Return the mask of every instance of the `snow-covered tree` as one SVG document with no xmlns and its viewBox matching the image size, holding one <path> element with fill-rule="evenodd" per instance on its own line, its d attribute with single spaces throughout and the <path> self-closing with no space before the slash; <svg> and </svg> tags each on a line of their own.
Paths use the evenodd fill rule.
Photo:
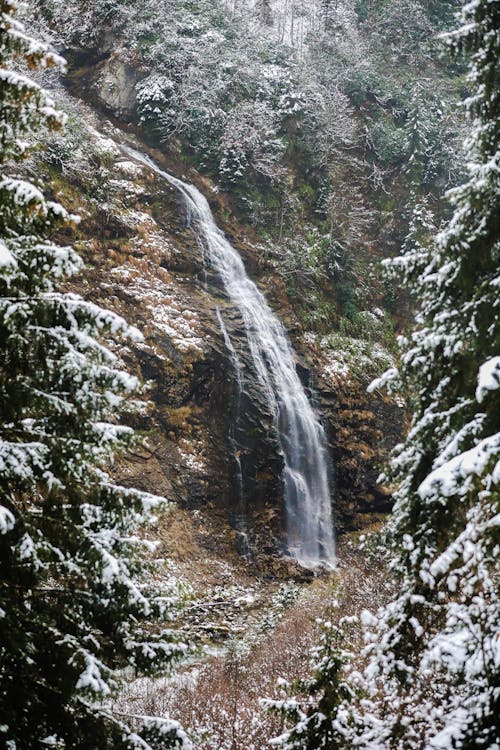
<svg viewBox="0 0 500 750">
<path fill-rule="evenodd" d="M 257 0 L 255 7 L 256 12 L 259 19 L 265 24 L 271 26 L 273 22 L 273 18 L 271 4 L 270 0 Z"/>
<path fill-rule="evenodd" d="M 352 654 L 348 649 L 348 629 L 352 626 L 353 618 L 343 617 L 337 626 L 329 620 L 320 623 L 321 633 L 319 644 L 311 650 L 311 677 L 304 680 L 298 680 L 291 684 L 282 685 L 283 690 L 300 698 L 288 696 L 283 699 L 262 701 L 265 707 L 281 716 L 286 723 L 293 725 L 280 736 L 272 740 L 270 744 L 283 750 L 347 750 L 352 747 L 357 718 L 356 714 L 352 709 L 358 692 L 346 677 L 345 667 L 352 660 Z M 338 604 L 335 600 L 332 604 L 332 615 Z"/>
<path fill-rule="evenodd" d="M 271 180 L 279 180 L 283 173 L 283 169 L 279 163 L 280 158 L 285 150 L 285 146 L 282 140 L 277 135 L 276 117 L 271 108 L 259 102 L 254 105 L 241 105 L 233 109 L 227 123 L 220 145 L 222 156 L 219 168 L 221 176 L 229 183 L 239 181 L 249 169 Z"/>
<path fill-rule="evenodd" d="M 63 122 L 49 95 L 25 74 L 29 69 L 63 64 L 61 59 L 26 34 L 15 16 L 16 1 L 0 0 L 0 580 L 0 745 L 11 750 L 47 747 L 96 749 L 188 747 L 185 735 L 175 722 L 144 717 L 115 716 L 108 702 L 118 682 L 119 673 L 126 665 L 147 673 L 162 668 L 185 650 L 170 631 L 148 625 L 156 617 L 168 617 L 178 597 L 173 588 L 162 592 L 149 589 L 140 575 L 143 544 L 134 530 L 149 518 L 162 499 L 117 485 L 105 470 L 115 453 L 135 440 L 132 431 L 116 422 L 121 408 L 133 409 L 139 381 L 121 369 L 116 356 L 103 342 L 103 337 L 141 338 L 122 318 L 58 287 L 62 279 L 79 271 L 83 263 L 71 248 L 55 245 L 48 236 L 70 218 L 59 204 L 46 199 L 40 187 L 21 177 L 19 164 L 41 127 L 58 128 Z"/>
<path fill-rule="evenodd" d="M 447 37 L 453 49 L 471 55 L 470 79 L 471 93 L 465 104 L 471 120 L 471 135 L 464 148 L 470 156 L 467 182 L 449 193 L 455 212 L 446 227 L 433 242 L 426 230 L 433 231 L 427 211 L 421 210 L 405 253 L 389 264 L 394 274 L 404 279 L 420 305 L 414 332 L 401 342 L 402 360 L 401 371 L 391 370 L 382 380 L 412 396 L 414 417 L 406 442 L 394 450 L 391 475 L 398 485 L 393 525 L 395 568 L 401 579 L 401 594 L 379 617 L 372 632 L 371 659 L 367 674 L 376 696 L 385 696 L 364 739 L 364 747 L 490 750 L 500 747 L 499 716 L 500 684 L 498 581 L 500 448 L 500 369 L 498 315 L 499 300 L 500 220 L 500 1 L 474 0 L 463 5 L 461 28 Z"/>
</svg>

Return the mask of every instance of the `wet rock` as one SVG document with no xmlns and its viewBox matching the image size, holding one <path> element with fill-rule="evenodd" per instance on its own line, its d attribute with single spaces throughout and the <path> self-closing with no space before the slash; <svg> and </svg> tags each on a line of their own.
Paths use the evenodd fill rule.
<svg viewBox="0 0 500 750">
<path fill-rule="evenodd" d="M 359 529 L 373 522 L 377 515 L 388 513 L 392 506 L 391 490 L 376 481 L 389 456 L 390 449 L 400 440 L 404 430 L 404 411 L 393 401 L 378 394 L 370 395 L 366 392 L 367 383 L 352 379 L 339 382 L 336 391 L 320 391 L 320 406 L 328 432 L 331 449 L 333 476 L 333 510 L 337 532 Z"/>
</svg>

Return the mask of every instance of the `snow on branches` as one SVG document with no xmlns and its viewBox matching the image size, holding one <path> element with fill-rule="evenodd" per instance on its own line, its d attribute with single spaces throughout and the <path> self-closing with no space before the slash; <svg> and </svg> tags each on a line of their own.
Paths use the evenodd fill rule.
<svg viewBox="0 0 500 750">
<path fill-rule="evenodd" d="M 175 589 L 157 590 L 144 576 L 144 543 L 136 532 L 139 526 L 151 521 L 164 499 L 117 485 L 107 471 L 115 455 L 137 441 L 132 429 L 119 423 L 120 411 L 134 412 L 141 389 L 138 379 L 122 369 L 116 355 L 107 347 L 106 339 L 142 340 L 140 333 L 119 316 L 75 294 L 60 292 L 59 283 L 82 269 L 82 261 L 72 248 L 55 245 L 48 236 L 71 218 L 60 204 L 45 200 L 43 188 L 17 175 L 16 167 L 41 127 L 58 128 L 63 120 L 48 94 L 24 74 L 25 69 L 63 64 L 59 57 L 25 34 L 22 26 L 15 18 L 16 2 L 0 0 L 0 130 L 2 147 L 0 185 L 0 641 L 0 742 L 7 747 L 32 748 L 50 744 L 61 748 L 189 748 L 189 742 L 177 723 L 144 717 L 118 718 L 102 703 L 115 689 L 124 666 L 153 674 L 184 654 L 187 649 L 168 628 L 152 633 L 148 622 L 153 618 L 170 620 L 178 599 Z"/>
<path fill-rule="evenodd" d="M 498 285 L 500 193 L 500 108 L 499 104 L 500 1 L 475 0 L 463 6 L 461 29 L 448 37 L 452 47 L 471 54 L 470 79 L 472 94 L 466 102 L 472 128 L 466 147 L 469 157 L 467 182 L 448 194 L 455 210 L 446 228 L 433 240 L 432 218 L 425 206 L 418 207 L 404 254 L 388 265 L 394 276 L 403 276 L 420 305 L 413 334 L 401 341 L 402 361 L 399 373 L 391 372 L 385 380 L 398 384 L 414 398 L 414 417 L 406 443 L 395 450 L 392 461 L 392 479 L 398 483 L 393 525 L 395 567 L 402 581 L 401 595 L 377 619 L 370 635 L 368 678 L 374 696 L 384 694 L 383 709 L 374 708 L 371 733 L 366 733 L 364 747 L 446 749 L 499 748 L 498 719 L 500 651 L 496 562 L 500 548 L 499 524 L 500 500 L 498 486 L 500 477 Z"/>
</svg>

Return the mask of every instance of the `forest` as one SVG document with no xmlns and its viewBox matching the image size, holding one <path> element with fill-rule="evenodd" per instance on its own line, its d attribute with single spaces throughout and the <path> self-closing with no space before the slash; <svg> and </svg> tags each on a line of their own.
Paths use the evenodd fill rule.
<svg viewBox="0 0 500 750">
<path fill-rule="evenodd" d="M 15 750 L 500 750 L 500 324 L 500 0 L 0 0 L 0 748 Z"/>
</svg>

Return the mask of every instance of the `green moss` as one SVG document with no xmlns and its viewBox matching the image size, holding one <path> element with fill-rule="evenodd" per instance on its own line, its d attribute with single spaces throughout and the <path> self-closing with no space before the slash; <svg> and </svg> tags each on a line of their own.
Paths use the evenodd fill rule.
<svg viewBox="0 0 500 750">
<path fill-rule="evenodd" d="M 297 192 L 299 197 L 304 201 L 306 201 L 311 204 L 316 200 L 316 192 L 313 186 L 308 183 L 304 183 L 299 187 Z"/>
<path fill-rule="evenodd" d="M 137 39 L 137 43 L 138 47 L 142 52 L 146 51 L 155 44 L 158 40 L 158 35 L 152 31 L 147 31 L 149 32 L 144 32 L 138 35 Z"/>
</svg>

